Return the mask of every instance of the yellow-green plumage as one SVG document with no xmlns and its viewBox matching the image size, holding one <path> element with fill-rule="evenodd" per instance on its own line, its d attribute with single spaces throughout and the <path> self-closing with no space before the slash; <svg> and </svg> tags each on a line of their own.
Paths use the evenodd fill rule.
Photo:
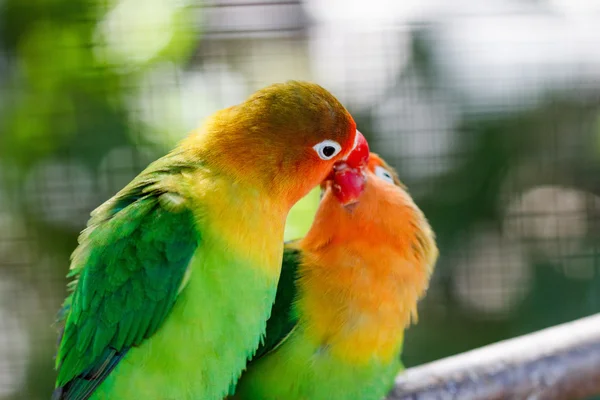
<svg viewBox="0 0 600 400">
<path fill-rule="evenodd" d="M 260 346 L 238 383 L 231 386 L 229 400 L 273 400 L 278 399 L 301 400 L 381 400 L 392 387 L 394 378 L 403 368 L 400 358 L 401 347 L 397 348 L 396 356 L 391 359 L 379 360 L 375 356 L 366 363 L 351 363 L 332 354 L 327 342 L 315 343 L 312 339 L 311 328 L 306 324 L 298 323 L 301 317 L 293 304 L 298 298 L 296 280 L 300 272 L 303 255 L 292 242 L 284 251 L 283 266 L 276 298 L 271 317 L 267 324 L 267 331 L 264 344 Z"/>
<path fill-rule="evenodd" d="M 329 185 L 325 191 L 311 229 L 303 239 L 286 244 L 281 275 L 271 316 L 267 323 L 266 338 L 238 381 L 229 392 L 234 400 L 382 400 L 392 387 L 395 375 L 403 368 L 400 359 L 405 329 L 416 316 L 417 301 L 425 292 L 438 255 L 433 233 L 426 219 L 395 176 L 395 172 L 377 156 L 371 152 L 370 170 L 360 200 L 350 208 L 343 207 L 333 195 Z"/>
<path fill-rule="evenodd" d="M 317 85 L 292 82 L 267 88 L 240 105 L 221 111 L 171 153 L 152 164 L 121 191 L 94 212 L 72 258 L 72 291 L 59 318 L 65 322 L 56 361 L 58 372 L 56 398 L 74 400 L 92 399 L 149 400 L 221 399 L 260 342 L 275 294 L 282 256 L 282 240 L 286 215 L 292 205 L 325 177 L 335 161 L 349 152 L 354 139 L 355 127 L 351 117 L 333 96 Z M 344 148 L 337 157 L 324 162 L 313 155 L 312 146 L 325 139 L 337 140 Z"/>
</svg>

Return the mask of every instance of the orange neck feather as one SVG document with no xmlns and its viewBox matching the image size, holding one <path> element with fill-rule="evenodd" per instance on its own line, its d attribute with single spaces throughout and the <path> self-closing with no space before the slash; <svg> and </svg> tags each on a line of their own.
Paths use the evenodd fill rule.
<svg viewBox="0 0 600 400">
<path fill-rule="evenodd" d="M 327 189 L 310 232 L 298 245 L 305 254 L 300 273 L 300 315 L 311 316 L 307 329 L 316 341 L 325 343 L 341 357 L 353 362 L 367 362 L 374 358 L 390 360 L 397 355 L 401 347 L 404 329 L 417 314 L 416 309 L 418 299 L 425 293 L 437 254 L 437 250 L 432 232 L 422 213 L 403 189 L 380 180 L 371 175 L 358 205 L 351 212 L 340 205 Z"/>
</svg>

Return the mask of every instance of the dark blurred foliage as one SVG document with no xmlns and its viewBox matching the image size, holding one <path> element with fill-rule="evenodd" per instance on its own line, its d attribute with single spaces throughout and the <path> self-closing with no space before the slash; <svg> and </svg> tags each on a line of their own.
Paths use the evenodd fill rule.
<svg viewBox="0 0 600 400">
<path fill-rule="evenodd" d="M 441 255 L 428 297 L 421 303 L 419 324 L 408 331 L 403 359 L 408 367 L 599 312 L 600 308 L 599 227 L 600 196 L 599 93 L 575 87 L 568 91 L 549 91 L 538 104 L 511 111 L 473 112 L 445 82 L 425 25 L 412 28 L 410 62 L 400 70 L 393 84 L 369 107 L 348 106 L 374 149 L 394 165 L 436 230 Z M 168 40 L 150 56 L 129 58 L 111 53 L 101 26 L 116 3 L 91 0 L 4 0 L 0 14 L 0 276 L 0 349 L 3 363 L 0 367 L 0 399 L 49 399 L 54 377 L 52 366 L 56 335 L 50 324 L 64 297 L 68 259 L 90 211 L 135 176 L 148 162 L 164 153 L 173 140 L 164 138 L 181 126 L 164 129 L 146 122 L 134 100 L 144 96 L 148 72 L 165 65 L 186 70 L 209 67 L 211 54 L 219 52 L 239 75 L 255 75 L 256 65 L 243 69 L 252 59 L 243 57 L 245 43 L 278 51 L 284 46 L 303 49 L 304 31 L 295 27 L 304 17 L 291 18 L 291 25 L 292 39 L 247 39 L 243 36 L 221 41 L 201 36 L 195 17 L 202 9 L 183 3 L 170 12 Z M 408 91 L 402 98 L 409 107 L 414 95 L 441 98 L 458 109 L 451 127 L 453 153 L 423 157 L 402 155 L 400 138 L 422 138 L 427 132 L 404 130 L 401 110 L 393 109 L 387 127 L 394 133 L 384 134 L 386 125 L 374 110 Z M 434 166 L 450 164 L 442 172 L 424 177 L 412 173 L 416 165 Z M 300 209 L 290 224 L 304 224 L 315 206 Z M 159 97 L 168 97 L 168 88 L 181 82 L 155 84 Z M 165 7 L 159 0 L 146 7 Z M 130 19 L 121 23 L 136 23 L 135 12 Z M 246 92 L 252 78 L 244 78 Z"/>
</svg>

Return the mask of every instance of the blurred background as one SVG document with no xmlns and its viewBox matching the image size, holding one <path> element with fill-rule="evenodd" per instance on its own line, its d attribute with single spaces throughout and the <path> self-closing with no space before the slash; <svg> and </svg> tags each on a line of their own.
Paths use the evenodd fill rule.
<svg viewBox="0 0 600 400">
<path fill-rule="evenodd" d="M 274 1 L 222 0 L 0 0 L 0 399 L 48 399 L 53 385 L 54 317 L 64 297 L 69 256 L 91 210 L 103 202 L 212 112 L 242 101 L 249 93 L 271 83 L 291 79 L 314 80 L 330 90 L 348 107 L 373 148 L 394 166 L 437 232 L 441 256 L 427 297 L 420 305 L 420 323 L 408 331 L 403 360 L 408 367 L 571 320 L 600 311 L 600 0 L 453 0 L 334 0 Z M 288 240 L 303 235 L 317 206 L 318 194 L 314 192 L 295 207 L 285 230 Z"/>
</svg>

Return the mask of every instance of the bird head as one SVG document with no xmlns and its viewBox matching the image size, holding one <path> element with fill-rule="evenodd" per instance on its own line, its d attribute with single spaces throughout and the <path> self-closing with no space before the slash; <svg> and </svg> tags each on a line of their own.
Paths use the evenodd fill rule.
<svg viewBox="0 0 600 400">
<path fill-rule="evenodd" d="M 325 179 L 336 166 L 338 172 L 352 169 L 354 173 L 365 169 L 368 161 L 369 149 L 367 141 L 357 129 L 352 116 L 334 96 L 322 87 L 313 83 L 290 81 L 285 83 L 271 85 L 256 92 L 240 104 L 217 112 L 188 142 L 188 147 L 197 147 L 205 158 L 209 158 L 225 173 L 229 173 L 235 181 L 249 183 L 261 189 L 268 196 L 274 197 L 288 205 L 292 205 Z M 347 196 L 351 201 L 361 193 L 356 186 Z"/>
</svg>

